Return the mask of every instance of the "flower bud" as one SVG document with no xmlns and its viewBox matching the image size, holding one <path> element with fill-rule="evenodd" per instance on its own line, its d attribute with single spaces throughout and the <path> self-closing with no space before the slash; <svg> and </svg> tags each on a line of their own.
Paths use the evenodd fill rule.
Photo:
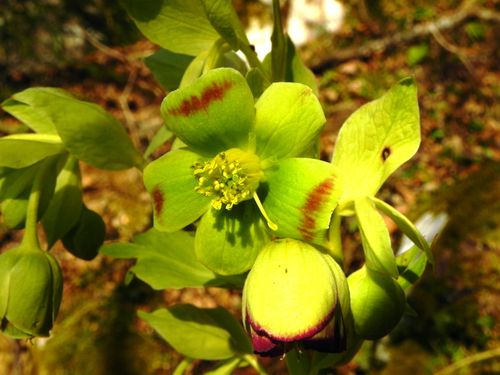
<svg viewBox="0 0 500 375">
<path fill-rule="evenodd" d="M 351 311 L 354 322 L 354 328 L 355 332 L 359 337 L 372 340 L 380 338 L 388 334 L 397 324 L 400 320 L 405 310 L 406 301 L 404 292 L 397 282 L 388 275 L 367 269 L 365 266 L 350 275 L 347 279 L 349 287 L 351 299 Z"/>
<path fill-rule="evenodd" d="M 0 330 L 5 334 L 14 338 L 25 338 L 37 336 L 48 336 L 59 309 L 62 293 L 62 276 L 60 268 L 53 256 L 39 249 L 22 246 L 6 252 L 0 255 Z"/>
<path fill-rule="evenodd" d="M 345 276 L 340 268 L 330 256 L 322 253 L 312 246 L 297 240 L 286 239 L 274 241 L 265 246 L 257 258 L 246 280 L 243 292 L 243 320 L 251 338 L 255 353 L 271 356 L 283 354 L 295 344 L 307 349 L 312 349 L 325 352 L 340 352 L 346 350 L 346 326 L 343 319 L 349 314 L 349 293 Z"/>
</svg>

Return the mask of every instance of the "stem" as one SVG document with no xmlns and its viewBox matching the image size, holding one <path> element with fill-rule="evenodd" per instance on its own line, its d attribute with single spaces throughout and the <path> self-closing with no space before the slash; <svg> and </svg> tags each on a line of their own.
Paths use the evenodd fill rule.
<svg viewBox="0 0 500 375">
<path fill-rule="evenodd" d="M 472 364 L 492 359 L 496 357 L 500 357 L 500 348 L 494 349 L 478 353 L 471 355 L 456 362 L 436 372 L 435 375 L 441 375 L 456 374 L 460 368 L 468 367 Z"/>
<path fill-rule="evenodd" d="M 40 200 L 41 192 L 43 188 L 43 184 L 46 171 L 51 164 L 49 161 L 43 161 L 40 165 L 36 174 L 29 197 L 25 226 L 25 230 L 21 244 L 21 246 L 33 249 L 37 248 L 40 249 L 40 245 L 37 232 L 38 212 Z"/>
<path fill-rule="evenodd" d="M 262 367 L 255 357 L 251 355 L 244 355 L 244 358 L 247 362 L 251 366 L 256 370 L 259 375 L 268 375 L 267 373 Z"/>
<path fill-rule="evenodd" d="M 261 71 L 265 78 L 269 80 L 270 82 L 270 78 L 264 67 L 262 63 L 255 52 L 249 45 L 244 43 L 240 43 L 240 49 L 247 59 L 249 64 L 252 68 L 255 68 Z"/>
<path fill-rule="evenodd" d="M 272 81 L 274 82 L 285 81 L 285 60 L 286 54 L 285 47 L 285 39 L 281 17 L 281 13 L 280 4 L 279 0 L 273 0 L 273 19 L 274 23 L 273 32 L 271 37 L 272 45 L 271 57 L 272 67 Z"/>
</svg>

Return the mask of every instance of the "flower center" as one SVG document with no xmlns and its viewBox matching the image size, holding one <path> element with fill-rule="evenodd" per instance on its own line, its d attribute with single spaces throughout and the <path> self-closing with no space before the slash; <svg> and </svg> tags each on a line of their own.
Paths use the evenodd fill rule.
<svg viewBox="0 0 500 375">
<path fill-rule="evenodd" d="M 245 200 L 252 199 L 255 192 L 263 176 L 263 172 L 260 165 L 260 160 L 258 156 L 252 153 L 246 152 L 238 148 L 234 148 L 220 153 L 210 160 L 205 162 L 198 162 L 193 165 L 193 173 L 198 183 L 195 189 L 200 194 L 213 197 L 212 205 L 215 209 L 219 210 L 223 208 L 229 210 L 234 206 Z"/>
</svg>

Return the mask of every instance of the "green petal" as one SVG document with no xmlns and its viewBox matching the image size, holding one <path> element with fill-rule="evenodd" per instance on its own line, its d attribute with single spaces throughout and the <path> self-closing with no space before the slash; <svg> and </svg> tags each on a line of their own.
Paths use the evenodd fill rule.
<svg viewBox="0 0 500 375">
<path fill-rule="evenodd" d="M 326 120 L 320 104 L 317 98 L 309 87 L 298 83 L 278 82 L 272 84 L 262 95 L 256 103 L 256 122 L 255 129 L 257 140 L 257 152 L 262 158 L 271 157 L 282 158 L 300 156 L 315 145 Z"/>
<path fill-rule="evenodd" d="M 348 118 L 341 128 L 336 143 L 332 163 L 337 167 L 344 190 L 340 203 L 341 205 L 366 196 L 373 196 L 391 173 L 414 155 L 420 145 L 420 126 L 416 87 L 415 83 L 410 77 L 401 81 L 380 98 L 361 107 Z"/>
<path fill-rule="evenodd" d="M 171 152 L 154 161 L 147 166 L 144 171 L 144 181 L 146 188 L 153 198 L 154 208 L 154 224 L 157 229 L 172 232 L 181 229 L 194 221 L 198 218 L 208 209 L 211 199 L 200 194 L 195 191 L 197 184 L 192 171 L 192 166 L 195 162 L 200 160 L 200 156 L 192 152 L 185 149 L 181 149 Z"/>
<path fill-rule="evenodd" d="M 332 213 L 337 205 L 339 189 L 336 188 L 336 177 L 335 170 L 331 164 L 319 160 L 302 158 L 292 158 L 281 161 L 277 166 L 266 173 L 268 192 L 263 204 L 266 211 L 270 218 L 278 227 L 276 235 L 283 237 L 289 237 L 317 243 L 324 243 Z"/>
<path fill-rule="evenodd" d="M 250 269 L 261 249 L 269 240 L 265 225 L 256 206 L 253 201 L 247 201 L 236 206 L 229 211 L 212 209 L 202 217 L 196 233 L 195 244 L 195 249 L 198 259 L 208 268 L 221 275 L 231 275 L 243 273 Z"/>
<path fill-rule="evenodd" d="M 210 156 L 233 147 L 243 148 L 248 143 L 248 136 L 254 121 L 254 102 L 253 97 L 244 77 L 234 69 L 225 68 L 211 70 L 191 85 L 172 92 L 166 97 L 162 104 L 161 111 L 168 128 L 173 132 L 192 149 L 206 155 Z"/>
</svg>

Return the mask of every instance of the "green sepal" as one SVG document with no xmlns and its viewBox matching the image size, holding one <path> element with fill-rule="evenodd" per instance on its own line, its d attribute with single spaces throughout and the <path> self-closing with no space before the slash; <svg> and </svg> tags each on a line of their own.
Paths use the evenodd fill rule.
<svg viewBox="0 0 500 375">
<path fill-rule="evenodd" d="M 196 231 L 195 244 L 196 255 L 200 262 L 217 274 L 224 275 L 236 275 L 248 271 L 252 266 L 258 254 L 262 248 L 270 239 L 266 229 L 266 225 L 253 201 L 246 201 L 235 206 L 229 211 L 224 209 L 218 210 L 212 208 L 203 216 Z"/>
<path fill-rule="evenodd" d="M 433 255 L 431 251 L 430 247 L 428 243 L 424 237 L 415 226 L 409 219 L 394 208 L 385 202 L 375 197 L 370 198 L 377 208 L 392 219 L 403 233 L 419 248 L 424 251 L 429 262 L 432 264 L 434 263 L 433 259 Z"/>
<path fill-rule="evenodd" d="M 92 260 L 97 256 L 99 249 L 104 242 L 106 229 L 105 224 L 100 215 L 84 206 L 83 205 L 78 220 L 74 226 L 62 237 L 63 244 L 66 249 L 77 258 L 85 260 Z"/>
<path fill-rule="evenodd" d="M 193 59 L 193 56 L 177 53 L 164 49 L 160 49 L 144 59 L 144 62 L 151 71 L 156 80 L 167 90 L 174 90 L 179 86 L 185 71 Z"/>
<path fill-rule="evenodd" d="M 51 134 L 30 134 L 19 134 L 2 137 L 0 139 L 0 167 L 19 168 L 23 168 L 31 165 L 47 157 L 64 152 L 64 147 L 59 136 Z"/>
<path fill-rule="evenodd" d="M 55 188 L 54 195 L 42 219 L 42 223 L 46 236 L 48 248 L 51 248 L 57 240 L 61 239 L 76 223 L 79 219 L 82 207 L 82 197 L 81 178 L 79 164 L 78 160 L 70 156 L 67 160 L 63 169 L 58 175 Z"/>
<path fill-rule="evenodd" d="M 154 226 L 158 229 L 170 232 L 176 231 L 183 228 L 197 219 L 207 210 L 210 205 L 211 199 L 200 194 L 195 191 L 197 182 L 194 176 L 192 167 L 194 163 L 200 160 L 200 156 L 186 149 L 180 149 L 168 153 L 147 165 L 144 171 L 144 183 L 153 200 L 154 216 Z"/>
<path fill-rule="evenodd" d="M 386 225 L 382 217 L 377 211 L 372 201 L 368 198 L 364 198 L 355 200 L 354 204 L 356 215 L 359 224 L 366 264 L 369 269 L 379 272 L 387 274 L 394 278 L 398 276 L 398 272 L 394 254 L 392 248 L 390 235 Z"/>
<path fill-rule="evenodd" d="M 309 151 L 317 142 L 326 120 L 321 105 L 311 89 L 303 84 L 286 82 L 277 82 L 272 84 L 265 90 L 256 103 L 256 117 L 255 128 L 257 147 L 257 154 L 264 159 L 270 157 L 281 158 L 302 156 L 304 152 Z"/>
<path fill-rule="evenodd" d="M 374 196 L 388 176 L 402 164 L 414 155 L 420 145 L 420 127 L 416 85 L 412 78 L 407 78 L 402 80 L 388 91 L 384 96 L 361 107 L 348 118 L 341 128 L 336 143 L 332 160 L 333 165 L 337 167 L 344 188 L 340 203 L 342 205 L 367 196 Z"/>
<path fill-rule="evenodd" d="M 263 205 L 272 222 L 279 226 L 275 234 L 281 237 L 288 237 L 321 244 L 325 242 L 328 228 L 333 210 L 337 206 L 339 191 L 336 187 L 336 177 L 335 170 L 331 164 L 320 160 L 300 158 L 283 159 L 266 172 L 266 183 L 261 194 L 264 198 Z"/>
<path fill-rule="evenodd" d="M 252 68 L 247 72 L 246 77 L 247 82 L 255 98 L 259 98 L 265 90 L 269 87 L 270 83 L 267 78 L 261 70 L 256 68 Z"/>
<path fill-rule="evenodd" d="M 250 354 L 252 350 L 249 341 L 237 320 L 224 308 L 204 309 L 189 305 L 176 305 L 167 309 L 160 309 L 152 313 L 138 312 L 139 317 L 149 324 L 178 352 L 188 357 L 209 360 L 221 360 L 231 358 L 237 355 Z"/>
<path fill-rule="evenodd" d="M 243 76 L 235 70 L 230 68 L 219 68 L 210 71 L 190 85 L 172 92 L 164 99 L 161 108 L 162 115 L 168 128 L 172 131 L 193 150 L 208 156 L 212 156 L 219 152 L 235 147 L 244 148 L 248 141 L 248 136 L 254 121 L 254 102 L 252 93 Z"/>
</svg>

